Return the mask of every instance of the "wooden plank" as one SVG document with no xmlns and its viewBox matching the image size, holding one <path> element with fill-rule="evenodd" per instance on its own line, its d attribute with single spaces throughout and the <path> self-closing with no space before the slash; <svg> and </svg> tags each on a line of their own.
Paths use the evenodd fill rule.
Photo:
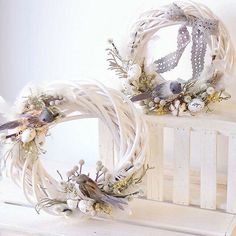
<svg viewBox="0 0 236 236">
<path fill-rule="evenodd" d="M 121 236 L 135 236 L 139 235 L 158 236 L 189 236 L 184 233 L 165 230 L 152 227 L 146 227 L 145 225 L 119 221 L 113 220 L 109 216 L 107 220 L 103 219 L 92 219 L 82 220 L 77 216 L 73 216 L 69 218 L 61 217 L 54 216 L 46 214 L 42 211 L 41 211 L 39 216 L 35 211 L 34 208 L 23 207 L 5 204 L 0 204 L 1 215 L 0 216 L 0 236 L 63 236 L 67 235 L 74 236 Z"/>
<path fill-rule="evenodd" d="M 188 128 L 175 128 L 174 131 L 174 141 L 173 145 L 174 145 L 173 151 L 174 169 L 173 178 L 174 176 L 173 183 L 173 202 L 178 204 L 189 205 L 189 198 L 190 176 L 190 142 L 190 129 Z"/>
<path fill-rule="evenodd" d="M 216 211 L 202 209 L 194 207 L 178 205 L 162 202 L 157 202 L 139 199 L 130 202 L 131 209 L 133 210 L 133 214 L 122 219 L 128 222 L 133 222 L 136 224 L 140 224 L 151 227 L 159 227 L 159 228 L 171 230 L 188 234 L 204 235 L 211 236 L 224 236 L 228 230 L 230 225 L 232 228 L 236 226 L 236 221 L 233 226 L 232 224 L 231 226 L 234 215 L 227 213 Z M 230 235 L 233 236 L 234 234 Z"/>
<path fill-rule="evenodd" d="M 163 127 L 158 125 L 158 124 L 149 123 L 148 125 L 149 129 L 149 148 L 150 154 L 147 161 L 150 167 L 154 167 L 154 169 L 147 172 L 147 177 L 146 179 L 147 183 L 147 187 L 146 194 L 148 199 L 163 201 Z"/>
<path fill-rule="evenodd" d="M 229 134 L 228 147 L 228 169 L 227 188 L 227 212 L 234 213 L 236 213 L 236 134 L 231 134 L 230 136 Z"/>
<path fill-rule="evenodd" d="M 216 139 L 216 131 L 206 130 L 201 130 L 200 133 L 199 157 L 201 158 L 201 179 L 200 194 L 201 208 L 212 209 L 216 209 Z"/>
<path fill-rule="evenodd" d="M 100 158 L 103 163 L 108 169 L 112 171 L 114 167 L 114 149 L 115 147 L 112 135 L 107 127 L 103 122 L 99 120 L 98 122 L 99 136 L 99 148 Z"/>
</svg>

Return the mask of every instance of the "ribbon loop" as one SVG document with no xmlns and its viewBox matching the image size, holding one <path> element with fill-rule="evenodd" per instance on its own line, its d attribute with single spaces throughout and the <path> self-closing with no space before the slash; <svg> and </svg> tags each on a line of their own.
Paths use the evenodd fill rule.
<svg viewBox="0 0 236 236">
<path fill-rule="evenodd" d="M 216 35 L 218 32 L 218 21 L 214 19 L 198 18 L 194 16 L 187 16 L 181 8 L 175 4 L 172 4 L 167 10 L 164 14 L 167 19 L 172 21 L 183 22 L 181 27 L 179 29 L 177 39 L 177 50 L 171 53 L 164 57 L 154 61 L 155 67 L 155 71 L 158 73 L 163 73 L 173 69 L 177 66 L 180 59 L 186 47 L 190 41 L 190 38 L 188 30 L 186 26 L 192 27 L 192 43 L 193 41 L 191 53 L 192 70 L 193 72 L 192 77 L 197 78 L 204 69 L 204 61 L 206 52 L 207 44 L 207 40 L 210 35 Z"/>
</svg>

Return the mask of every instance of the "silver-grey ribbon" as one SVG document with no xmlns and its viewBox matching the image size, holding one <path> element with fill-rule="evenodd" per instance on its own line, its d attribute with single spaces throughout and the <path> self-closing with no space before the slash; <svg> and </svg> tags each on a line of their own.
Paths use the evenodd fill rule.
<svg viewBox="0 0 236 236">
<path fill-rule="evenodd" d="M 197 78 L 204 69 L 204 61 L 206 52 L 207 42 L 208 36 L 217 34 L 218 30 L 218 21 L 213 19 L 199 18 L 194 16 L 190 16 L 186 15 L 182 9 L 175 4 L 172 4 L 165 13 L 166 19 L 173 21 L 182 22 L 182 26 L 180 28 L 178 33 L 177 44 L 177 50 L 171 53 L 166 56 L 155 61 L 154 62 L 156 65 L 155 69 L 157 73 L 163 73 L 173 69 L 177 66 L 180 59 L 186 47 L 190 41 L 189 33 L 186 26 L 192 27 L 192 43 L 191 58 L 193 74 L 192 77 Z"/>
<path fill-rule="evenodd" d="M 180 59 L 187 45 L 189 44 L 190 40 L 190 36 L 186 26 L 181 26 L 179 29 L 178 33 L 177 44 L 177 49 L 176 51 L 169 54 L 164 57 L 159 59 L 153 62 L 156 64 L 155 67 L 156 72 L 160 73 L 164 73 L 165 72 L 173 69 L 177 66 Z"/>
</svg>

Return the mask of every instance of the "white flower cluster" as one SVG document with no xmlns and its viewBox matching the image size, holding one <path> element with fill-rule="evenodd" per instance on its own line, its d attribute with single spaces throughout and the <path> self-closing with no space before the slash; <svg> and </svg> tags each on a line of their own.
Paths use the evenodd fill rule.
<svg viewBox="0 0 236 236">
<path fill-rule="evenodd" d="M 132 64 L 128 67 L 127 76 L 127 78 L 122 81 L 122 85 L 124 90 L 124 93 L 128 95 L 135 95 L 139 92 L 142 91 L 146 91 L 147 89 L 151 89 L 156 83 L 155 77 L 154 79 L 152 75 L 144 75 L 141 66 L 138 64 L 134 64 L 130 63 Z"/>
</svg>

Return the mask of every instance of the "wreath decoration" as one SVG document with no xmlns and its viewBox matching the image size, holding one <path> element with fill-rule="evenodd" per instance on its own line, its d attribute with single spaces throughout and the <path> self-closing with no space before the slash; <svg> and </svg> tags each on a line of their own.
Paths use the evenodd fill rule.
<svg viewBox="0 0 236 236">
<path fill-rule="evenodd" d="M 6 172 L 16 184 L 21 187 L 27 200 L 34 206 L 38 212 L 42 209 L 49 213 L 57 215 L 68 215 L 72 214 L 93 216 L 111 214 L 116 209 L 126 209 L 129 200 L 134 196 L 143 194 L 139 184 L 149 167 L 143 164 L 148 150 L 147 129 L 145 123 L 130 101 L 118 91 L 108 88 L 97 82 L 76 81 L 74 82 L 56 82 L 42 86 L 26 86 L 17 100 L 13 108 L 14 114 L 13 118 L 0 126 L 1 140 L 4 146 L 4 151 L 1 163 Z M 83 171 L 84 160 L 80 160 L 78 164 L 66 173 L 66 177 L 58 171 L 58 180 L 52 177 L 43 166 L 40 160 L 45 151 L 43 147 L 46 141 L 46 137 L 52 127 L 63 122 L 85 118 L 98 118 L 107 126 L 111 133 L 115 142 L 118 155 L 118 160 L 113 170 L 108 170 L 99 160 L 96 164 L 96 173 L 94 178 Z"/>
<path fill-rule="evenodd" d="M 144 108 L 145 113 L 155 112 L 157 114 L 162 114 L 171 113 L 176 116 L 187 114 L 193 115 L 203 110 L 210 111 L 209 104 L 230 98 L 230 96 L 225 90 L 224 79 L 225 75 L 229 74 L 233 65 L 234 51 L 228 32 L 221 21 L 205 6 L 191 1 L 192 2 L 179 2 L 168 5 L 156 10 L 152 10 L 144 13 L 140 16 L 131 29 L 130 42 L 125 48 L 126 53 L 122 56 L 112 40 L 109 40 L 111 47 L 107 49 L 108 55 L 109 69 L 115 71 L 118 76 L 122 81 L 123 91 L 133 102 L 139 101 L 140 106 Z M 172 25 L 180 25 L 177 38 L 177 50 L 165 56 L 152 62 L 148 66 L 145 59 L 145 48 L 151 37 L 161 29 Z M 161 76 L 162 73 L 172 70 L 177 66 L 186 47 L 192 41 L 191 59 L 192 67 L 192 77 L 187 81 L 179 79 L 168 81 Z M 208 47 L 211 53 L 211 62 L 209 66 L 204 66 L 205 55 Z M 193 31 L 190 37 L 189 28 Z"/>
</svg>

